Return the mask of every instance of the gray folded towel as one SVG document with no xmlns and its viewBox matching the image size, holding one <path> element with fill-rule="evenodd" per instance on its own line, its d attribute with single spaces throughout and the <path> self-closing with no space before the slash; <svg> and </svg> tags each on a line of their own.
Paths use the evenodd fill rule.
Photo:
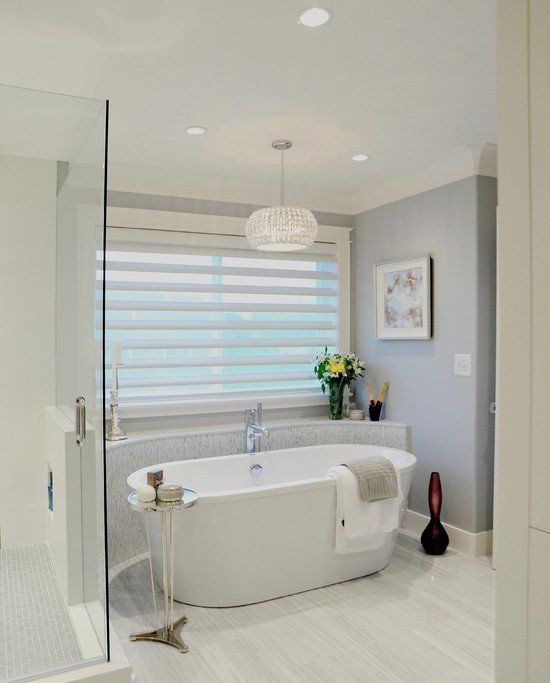
<svg viewBox="0 0 550 683">
<path fill-rule="evenodd" d="M 360 499 L 365 502 L 370 502 L 384 499 L 397 497 L 398 493 L 397 476 L 393 463 L 387 458 L 380 456 L 372 456 L 368 457 L 356 458 L 343 463 L 355 475 L 358 485 L 358 491 Z"/>
</svg>

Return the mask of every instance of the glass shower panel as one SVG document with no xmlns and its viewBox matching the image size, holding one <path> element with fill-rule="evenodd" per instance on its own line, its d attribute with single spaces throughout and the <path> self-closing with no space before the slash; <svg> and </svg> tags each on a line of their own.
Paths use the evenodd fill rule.
<svg viewBox="0 0 550 683">
<path fill-rule="evenodd" d="M 56 393 L 57 405 L 75 425 L 75 454 L 80 466 L 80 529 L 75 529 L 73 549 L 81 551 L 74 556 L 79 568 L 74 573 L 81 584 L 75 598 L 84 606 L 98 642 L 101 653 L 108 657 L 108 614 L 104 493 L 104 456 L 103 315 L 103 256 L 105 233 L 106 136 L 109 106 L 105 105 L 99 113 L 76 158 L 71 164 L 60 168 L 60 186 L 58 196 L 57 261 L 57 332 Z"/>
<path fill-rule="evenodd" d="M 22 680 L 82 666 L 109 657 L 107 581 L 105 563 L 103 364 L 103 252 L 105 225 L 106 136 L 109 106 L 104 102 L 0 85 L 0 315 L 3 322 L 0 352 L 5 361 L 0 369 L 0 426 L 3 436 L 0 472 L 0 681 Z M 83 416 L 83 402 L 76 412 L 76 398 L 85 398 L 87 415 Z"/>
</svg>

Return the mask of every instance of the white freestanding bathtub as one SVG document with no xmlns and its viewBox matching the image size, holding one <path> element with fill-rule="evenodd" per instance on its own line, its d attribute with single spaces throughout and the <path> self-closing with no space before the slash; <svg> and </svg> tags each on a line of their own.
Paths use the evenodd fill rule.
<svg viewBox="0 0 550 683">
<path fill-rule="evenodd" d="M 268 451 L 247 455 L 234 455 L 159 464 L 133 473 L 127 480 L 133 490 L 145 482 L 147 470 L 163 468 L 165 481 L 178 482 L 198 492 L 201 499 L 195 507 L 174 512 L 175 540 L 174 599 L 189 604 L 214 607 L 238 606 L 275 598 L 367 575 L 379 571 L 390 562 L 397 531 L 373 535 L 373 550 L 345 555 L 335 553 L 336 481 L 327 476 L 328 469 L 350 458 L 373 454 L 383 455 L 392 461 L 400 477 L 405 507 L 416 458 L 407 452 L 385 447 L 356 444 L 334 444 Z M 149 519 L 153 562 L 157 581 L 161 575 L 160 515 L 140 515 L 143 525 L 145 516 Z M 250 469 L 255 463 L 262 466 L 261 475 L 253 478 Z"/>
</svg>

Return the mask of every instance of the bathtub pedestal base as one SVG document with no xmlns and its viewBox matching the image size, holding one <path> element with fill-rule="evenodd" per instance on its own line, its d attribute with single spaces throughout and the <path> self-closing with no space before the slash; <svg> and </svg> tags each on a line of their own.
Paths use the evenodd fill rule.
<svg viewBox="0 0 550 683">
<path fill-rule="evenodd" d="M 171 628 L 162 627 L 155 630 L 136 633 L 130 635 L 129 638 L 132 642 L 139 640 L 146 640 L 165 643 L 176 647 L 180 652 L 185 653 L 188 651 L 188 647 L 181 639 L 178 634 L 179 629 L 187 622 L 187 617 L 184 616 L 174 622 Z"/>
</svg>

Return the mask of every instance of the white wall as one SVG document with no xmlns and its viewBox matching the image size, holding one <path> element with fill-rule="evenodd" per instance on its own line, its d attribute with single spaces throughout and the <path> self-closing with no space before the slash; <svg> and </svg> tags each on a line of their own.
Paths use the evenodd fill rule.
<svg viewBox="0 0 550 683">
<path fill-rule="evenodd" d="M 0 155 L 0 309 L 2 324 L 0 339 L 0 429 L 2 436 L 2 447 L 0 453 L 0 546 L 4 547 L 43 541 L 45 537 L 46 477 L 43 452 L 44 407 L 55 403 L 55 250 L 56 228 L 56 162 Z"/>
<path fill-rule="evenodd" d="M 550 247 L 550 59 L 550 3 L 546 0 L 498 0 L 497 25 L 499 88 L 499 209 L 498 266 L 499 272 L 497 438 L 496 516 L 497 542 L 497 615 L 496 680 L 500 683 L 548 681 L 550 669 L 550 494 L 550 364 L 548 360 L 550 329 L 547 300 Z"/>
</svg>

